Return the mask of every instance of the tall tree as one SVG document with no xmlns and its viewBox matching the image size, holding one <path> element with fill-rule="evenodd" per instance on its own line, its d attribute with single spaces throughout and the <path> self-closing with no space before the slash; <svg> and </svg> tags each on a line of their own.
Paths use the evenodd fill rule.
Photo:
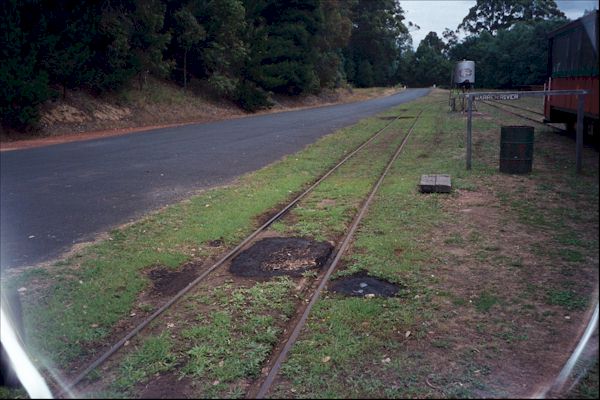
<svg viewBox="0 0 600 400">
<path fill-rule="evenodd" d="M 450 64 L 443 53 L 445 46 L 444 42 L 439 38 L 435 32 L 430 32 L 420 43 L 415 54 L 415 67 L 414 71 L 415 77 L 415 83 L 420 86 L 430 86 L 434 84 L 438 85 L 443 84 L 447 84 L 449 80 Z"/>
<path fill-rule="evenodd" d="M 468 59 L 476 61 L 477 79 L 476 86 L 492 88 L 509 88 L 522 85 L 540 84 L 544 82 L 546 76 L 548 43 L 547 38 L 548 33 L 564 23 L 558 19 L 557 21 L 519 22 L 510 29 L 499 30 L 496 37 L 485 31 L 479 35 L 470 36 L 449 50 L 449 57 L 454 60 Z"/>
<path fill-rule="evenodd" d="M 131 34 L 130 39 L 132 55 L 131 63 L 135 73 L 138 77 L 140 88 L 141 90 L 149 72 L 159 76 L 166 76 L 172 65 L 169 61 L 163 59 L 163 52 L 166 48 L 170 40 L 170 34 L 163 31 L 164 17 L 166 6 L 158 0 L 135 0 L 133 13 L 131 13 Z"/>
<path fill-rule="evenodd" d="M 345 49 L 344 56 L 348 58 L 347 67 L 348 78 L 359 86 L 367 84 L 361 76 L 357 75 L 359 68 L 368 71 L 366 60 L 370 64 L 373 72 L 373 85 L 386 85 L 391 83 L 396 74 L 400 50 L 399 39 L 407 37 L 403 34 L 409 32 L 403 23 L 404 17 L 403 10 L 395 0 L 358 0 L 352 10 L 352 18 L 353 26 L 349 46 Z"/>
<path fill-rule="evenodd" d="M 445 51 L 446 55 L 447 54 L 448 50 L 453 47 L 457 45 L 459 41 L 457 33 L 458 33 L 458 31 L 454 31 L 449 29 L 450 28 L 445 28 L 445 29 L 442 34 L 443 37 L 446 42 Z"/>
<path fill-rule="evenodd" d="M 528 22 L 546 19 L 564 19 L 565 15 L 558 8 L 554 0 L 477 0 L 476 4 L 470 9 L 468 14 L 457 28 L 476 35 L 485 30 L 494 36 L 499 30 L 509 28 L 518 21 L 526 21 Z"/>
<path fill-rule="evenodd" d="M 48 44 L 42 56 L 42 62 L 49 75 L 51 81 L 61 85 L 63 98 L 66 94 L 66 89 L 90 85 L 93 75 L 94 67 L 91 62 L 93 53 L 91 46 L 94 38 L 98 33 L 98 6 L 88 1 L 61 0 L 46 3 L 45 2 L 43 11 L 47 18 L 47 24 L 46 35 Z"/>
<path fill-rule="evenodd" d="M 245 40 L 245 35 L 247 27 L 245 8 L 241 0 L 210 0 L 197 7 L 197 15 L 202 24 L 206 29 L 207 34 L 201 45 L 201 51 L 197 52 L 203 75 L 207 76 L 210 87 L 220 96 L 231 97 L 239 83 L 241 71 L 248 51 L 248 46 Z"/>
<path fill-rule="evenodd" d="M 0 38 L 0 120 L 3 126 L 22 129 L 35 124 L 39 118 L 38 105 L 50 98 L 52 93 L 48 86 L 49 82 L 47 73 L 42 69 L 39 55 L 40 49 L 46 46 L 44 33 L 46 24 L 45 17 L 40 14 L 38 4 L 32 3 L 24 5 L 16 0 L 6 0 L 0 6 L 0 30 L 2 34 Z"/>
<path fill-rule="evenodd" d="M 248 76 L 266 90 L 293 95 L 318 90 L 319 84 L 315 69 L 315 65 L 318 55 L 317 49 L 315 45 L 316 37 L 322 18 L 318 0 L 295 0 L 291 1 L 279 0 L 255 1 L 248 5 L 253 35 L 251 39 L 251 57 L 247 69 Z"/>
<path fill-rule="evenodd" d="M 104 3 L 99 11 L 98 33 L 94 36 L 91 47 L 93 53 L 91 63 L 93 76 L 90 83 L 92 89 L 96 92 L 118 90 L 136 74 L 132 66 L 131 43 L 130 39 L 132 27 L 128 2 L 111 1 Z"/>
<path fill-rule="evenodd" d="M 315 65 L 316 71 L 321 87 L 332 87 L 339 86 L 345 79 L 342 49 L 347 46 L 352 32 L 351 7 L 351 2 L 343 0 L 327 0 L 320 3 L 321 11 L 323 18 L 317 34 L 316 44 L 319 54 Z"/>
<path fill-rule="evenodd" d="M 549 20 L 562 20 L 566 19 L 566 15 L 560 10 L 554 0 L 521 0 L 522 14 L 522 20 L 526 22 Z"/>
<path fill-rule="evenodd" d="M 438 36 L 436 32 L 430 31 L 420 43 L 419 47 L 427 47 L 433 49 L 437 53 L 441 54 L 445 50 L 446 46 L 444 42 Z"/>
<path fill-rule="evenodd" d="M 190 50 L 202 40 L 206 38 L 206 32 L 202 26 L 198 22 L 196 18 L 187 7 L 183 7 L 174 13 L 175 27 L 175 40 L 183 55 L 183 72 L 184 90 L 187 89 L 187 57 Z"/>
</svg>

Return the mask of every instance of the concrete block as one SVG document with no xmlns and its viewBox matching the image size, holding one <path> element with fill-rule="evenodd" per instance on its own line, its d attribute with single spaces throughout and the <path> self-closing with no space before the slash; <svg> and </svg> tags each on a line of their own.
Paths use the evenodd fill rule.
<svg viewBox="0 0 600 400">
<path fill-rule="evenodd" d="M 452 188 L 451 181 L 451 179 L 449 175 L 436 175 L 436 182 L 435 186 L 436 188 L 436 192 L 441 193 L 450 193 Z"/>
<path fill-rule="evenodd" d="M 419 185 L 421 193 L 450 193 L 452 188 L 451 183 L 451 179 L 449 175 L 441 174 L 434 174 L 432 175 L 422 175 L 421 180 Z"/>
<path fill-rule="evenodd" d="M 426 193 L 430 193 L 435 192 L 435 190 L 436 180 L 435 175 L 422 175 L 421 178 L 420 184 L 419 184 L 421 192 Z"/>
</svg>

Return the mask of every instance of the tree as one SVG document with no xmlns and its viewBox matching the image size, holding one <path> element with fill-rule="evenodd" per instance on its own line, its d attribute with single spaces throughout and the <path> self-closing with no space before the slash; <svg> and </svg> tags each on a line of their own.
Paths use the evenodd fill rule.
<svg viewBox="0 0 600 400">
<path fill-rule="evenodd" d="M 202 69 L 201 73 L 208 78 L 209 86 L 219 95 L 231 98 L 240 82 L 240 76 L 248 51 L 248 46 L 245 40 L 247 25 L 245 16 L 246 11 L 241 0 L 210 0 L 197 8 L 197 17 L 206 29 L 206 37 L 202 44 L 202 50 L 197 52 L 197 58 Z"/>
<path fill-rule="evenodd" d="M 348 79 L 359 86 L 363 85 L 365 81 L 356 74 L 351 79 L 352 71 L 358 72 L 360 66 L 366 67 L 365 60 L 372 66 L 374 85 L 384 85 L 391 84 L 397 73 L 401 44 L 399 40 L 406 38 L 407 28 L 403 23 L 404 17 L 402 9 L 395 0 L 358 0 L 352 10 L 352 35 L 348 46 L 344 51 L 344 55 L 352 65 L 347 71 Z"/>
<path fill-rule="evenodd" d="M 315 70 L 318 53 L 315 45 L 316 37 L 322 18 L 317 0 L 306 1 L 302 0 L 287 1 L 281 0 L 270 0 L 265 2 L 255 1 L 247 5 L 249 11 L 252 36 L 249 40 L 251 55 L 246 68 L 246 74 L 248 78 L 265 89 L 274 92 L 295 95 L 318 90 L 320 86 Z"/>
<path fill-rule="evenodd" d="M 130 37 L 132 28 L 132 23 L 127 5 L 109 1 L 99 12 L 98 34 L 94 37 L 91 47 L 93 52 L 91 63 L 93 74 L 90 84 L 93 92 L 101 92 L 117 90 L 132 78 L 136 72 L 133 68 Z"/>
<path fill-rule="evenodd" d="M 500 30 L 495 37 L 486 31 L 478 35 L 473 35 L 468 37 L 462 42 L 451 48 L 448 52 L 450 59 L 457 60 L 467 59 L 476 61 L 477 86 L 491 88 L 509 88 L 522 85 L 540 84 L 544 82 L 546 76 L 548 44 L 546 34 L 563 24 L 560 20 L 553 21 L 523 22 L 516 23 L 511 29 Z"/>
<path fill-rule="evenodd" d="M 449 29 L 450 28 L 445 28 L 445 29 L 442 34 L 442 35 L 446 42 L 445 45 L 445 54 L 447 54 L 450 48 L 454 47 L 458 44 L 459 40 L 457 35 L 458 31 L 454 31 Z"/>
<path fill-rule="evenodd" d="M 396 73 L 396 82 L 400 82 L 409 86 L 412 86 L 416 84 L 415 73 L 416 62 L 415 59 L 415 52 L 411 47 L 405 51 L 403 51 L 400 58 L 398 67 Z"/>
<path fill-rule="evenodd" d="M 166 76 L 171 67 L 171 63 L 163 59 L 163 52 L 166 48 L 170 40 L 170 34 L 162 31 L 164 21 L 165 5 L 158 0 L 136 0 L 134 3 L 134 10 L 131 14 L 131 34 L 130 39 L 132 55 L 131 62 L 134 72 L 138 77 L 139 85 L 141 90 L 146 79 L 148 73 L 153 73 L 159 76 Z"/>
<path fill-rule="evenodd" d="M 23 129 L 36 123 L 39 117 L 38 105 L 51 97 L 52 93 L 49 87 L 48 75 L 41 67 L 39 55 L 40 48 L 44 47 L 45 18 L 40 14 L 35 4 L 27 7 L 14 0 L 7 0 L 0 7 L 0 29 L 3 33 L 0 39 L 0 117 L 3 126 Z"/>
<path fill-rule="evenodd" d="M 526 22 L 549 20 L 565 20 L 566 18 L 565 14 L 560 10 L 554 0 L 522 0 L 520 1 L 522 9 L 522 19 Z"/>
<path fill-rule="evenodd" d="M 443 54 L 445 45 L 435 32 L 430 32 L 420 43 L 415 54 L 414 63 L 415 61 L 414 80 L 417 85 L 424 86 L 430 86 L 434 84 L 438 85 L 447 83 L 449 79 L 450 68 L 450 64 Z"/>
<path fill-rule="evenodd" d="M 446 46 L 444 42 L 438 37 L 436 32 L 430 31 L 420 43 L 419 47 L 424 46 L 428 47 L 434 50 L 434 52 L 441 54 L 445 50 Z"/>
<path fill-rule="evenodd" d="M 373 69 L 371 64 L 367 59 L 363 59 L 358 66 L 355 81 L 356 85 L 360 87 L 369 87 L 373 86 L 374 82 L 374 76 Z"/>
<path fill-rule="evenodd" d="M 94 67 L 91 62 L 93 53 L 91 46 L 94 38 L 98 33 L 98 8 L 86 2 L 66 0 L 44 3 L 43 13 L 47 16 L 47 26 L 46 31 L 47 45 L 41 56 L 41 60 L 52 82 L 62 85 L 62 97 L 66 97 L 66 89 L 89 85 L 92 79 Z"/>
<path fill-rule="evenodd" d="M 339 86 L 345 80 L 344 69 L 344 62 L 342 49 L 347 46 L 352 32 L 351 9 L 349 2 L 341 0 L 329 0 L 327 1 L 321 1 L 320 5 L 322 17 L 322 22 L 316 35 L 316 43 L 318 54 L 315 67 L 317 76 L 322 88 Z"/>
<path fill-rule="evenodd" d="M 187 56 L 189 51 L 202 40 L 206 38 L 206 32 L 187 7 L 183 7 L 174 13 L 174 18 L 176 23 L 175 30 L 175 40 L 183 53 L 183 70 L 184 90 L 187 89 Z"/>
<path fill-rule="evenodd" d="M 564 19 L 565 15 L 558 8 L 554 0 L 477 0 L 476 5 L 470 8 L 468 15 L 464 19 L 457 29 L 462 29 L 467 32 L 475 34 L 486 31 L 494 36 L 499 30 L 509 28 L 518 21 L 532 22 L 547 19 Z"/>
</svg>

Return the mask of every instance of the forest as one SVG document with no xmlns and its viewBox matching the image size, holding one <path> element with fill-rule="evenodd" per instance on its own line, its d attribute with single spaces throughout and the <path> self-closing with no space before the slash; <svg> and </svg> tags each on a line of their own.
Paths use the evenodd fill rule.
<svg viewBox="0 0 600 400">
<path fill-rule="evenodd" d="M 231 100 L 249 112 L 269 107 L 271 93 L 294 96 L 318 93 L 327 88 L 405 85 L 410 86 L 447 86 L 454 61 L 463 59 L 476 60 L 478 87 L 503 88 L 542 83 L 546 75 L 547 33 L 567 21 L 553 0 L 477 0 L 459 26 L 446 29 L 441 37 L 432 31 L 414 49 L 410 32 L 419 27 L 406 19 L 400 2 L 392 0 L 3 0 L 0 9 L 0 113 L 3 127 L 20 130 L 34 128 L 39 118 L 39 106 L 45 101 L 63 96 L 67 90 L 76 88 L 97 95 L 120 90 L 133 82 L 142 89 L 150 76 L 175 82 L 185 91 L 192 80 L 201 81 L 212 96 Z M 461 30 L 466 36 L 459 40 Z"/>
</svg>

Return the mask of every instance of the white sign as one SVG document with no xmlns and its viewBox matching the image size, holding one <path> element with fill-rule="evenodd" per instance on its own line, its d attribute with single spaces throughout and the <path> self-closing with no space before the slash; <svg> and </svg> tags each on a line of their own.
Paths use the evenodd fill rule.
<svg viewBox="0 0 600 400">
<path fill-rule="evenodd" d="M 516 93 L 512 94 L 494 94 L 473 96 L 475 100 L 518 100 L 520 97 L 520 95 Z"/>
</svg>

